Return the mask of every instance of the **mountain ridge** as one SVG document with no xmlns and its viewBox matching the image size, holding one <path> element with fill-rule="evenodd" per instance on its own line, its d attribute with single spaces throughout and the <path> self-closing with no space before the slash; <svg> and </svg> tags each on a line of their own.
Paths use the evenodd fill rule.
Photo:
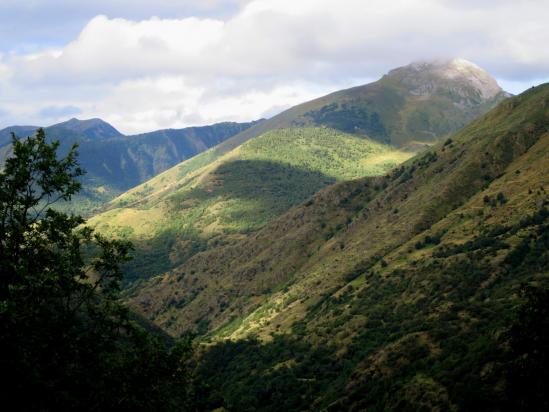
<svg viewBox="0 0 549 412">
<path fill-rule="evenodd" d="M 466 150 L 464 145 L 469 144 L 473 144 L 476 146 L 486 145 L 488 140 L 485 136 L 482 141 L 474 141 L 474 139 L 467 137 L 470 140 L 460 142 L 459 149 L 457 143 L 453 142 L 456 138 L 452 136 L 452 141 L 445 146 L 439 143 L 435 156 L 432 151 L 426 152 L 423 156 L 415 158 L 415 161 L 410 160 L 404 166 L 390 175 L 391 176 L 375 178 L 370 183 L 367 179 L 364 183 L 369 185 L 366 187 L 374 189 L 361 189 L 367 192 L 361 196 L 372 199 L 368 202 L 372 202 L 377 198 L 378 200 L 373 205 L 372 211 L 381 208 L 385 214 L 382 220 L 389 222 L 397 220 L 400 221 L 407 215 L 407 236 L 411 236 L 411 233 L 418 232 L 420 233 L 428 229 L 441 218 L 436 216 L 443 216 L 451 211 L 454 205 L 462 202 L 461 198 L 465 199 L 480 190 L 486 184 L 484 179 L 488 179 L 493 180 L 502 170 L 500 164 L 498 170 L 491 170 L 485 166 L 484 175 L 479 172 L 483 170 L 480 163 L 464 166 L 462 170 L 456 169 L 454 172 L 452 162 L 447 161 L 450 166 L 450 170 L 444 175 L 450 183 L 442 185 L 446 188 L 442 191 L 430 186 L 419 186 L 409 183 L 411 170 L 416 169 L 428 168 L 435 179 L 441 179 L 437 176 L 442 172 L 437 172 L 442 161 L 439 157 L 442 149 L 448 150 L 451 145 L 454 156 L 453 165 L 468 152 L 470 156 L 476 156 L 476 153 L 470 148 Z M 245 254 L 241 251 L 225 256 L 222 261 L 217 258 L 207 257 L 209 253 L 199 254 L 189 262 L 195 263 L 201 267 L 201 270 L 204 270 L 214 261 L 226 262 L 227 267 L 232 267 L 231 271 L 234 273 L 234 269 L 235 261 L 248 259 L 253 255 L 261 256 L 260 252 L 254 251 L 257 247 L 257 237 L 269 238 L 274 237 L 268 234 L 269 228 L 263 229 L 250 239 L 250 243 L 244 248 L 248 250 Z M 417 201 L 424 201 L 420 199 L 431 198 L 429 209 L 419 212 L 415 211 L 410 214 L 403 210 L 401 205 L 397 210 L 394 206 L 386 209 L 382 206 L 395 202 L 399 204 L 412 202 L 411 201 L 409 192 L 405 197 L 406 192 L 401 192 L 400 187 L 411 187 L 411 191 L 416 186 L 422 189 L 417 194 L 418 198 Z M 489 136 L 493 136 L 503 132 L 503 136 L 499 139 L 513 139 L 513 135 L 504 130 L 493 130 L 476 126 L 486 121 L 486 116 L 464 129 L 461 135 L 466 136 L 468 131 L 474 131 L 470 135 L 481 136 L 484 132 Z M 346 187 L 361 187 L 359 182 L 348 182 L 324 189 L 315 197 L 329 199 L 333 197 L 338 198 L 336 194 L 340 191 L 352 192 L 352 189 L 346 189 Z M 503 119 L 507 115 L 501 114 L 512 110 L 515 102 L 521 100 L 517 100 L 506 103 L 503 103 L 501 109 L 495 113 L 489 113 L 493 116 L 499 116 L 499 119 Z M 280 225 L 283 231 L 273 238 L 284 237 L 283 233 L 287 231 L 291 226 L 281 223 L 283 219 L 282 217 L 268 227 Z M 399 190 L 395 190 L 384 195 L 386 189 L 382 189 L 384 185 L 388 185 L 392 181 L 400 182 Z M 501 154 L 497 155 L 489 155 L 490 152 L 482 149 L 481 154 L 486 152 L 489 159 L 496 164 L 504 159 L 498 160 L 496 156 L 502 156 Z M 307 210 L 307 206 L 302 205 L 290 212 L 294 216 L 299 216 L 299 210 Z M 372 238 L 368 241 L 377 243 L 376 250 L 382 251 L 380 248 L 384 243 Z M 515 144 L 510 146 L 513 150 L 524 151 L 525 149 Z M 356 222 L 346 230 L 358 231 Z M 538 127 L 540 126 L 529 126 L 528 122 L 523 122 L 522 128 Z M 295 250 L 291 253 L 300 253 L 306 257 L 309 253 Z M 546 86 L 536 89 L 539 94 L 539 90 L 548 91 L 549 86 Z M 186 278 L 185 282 L 190 281 L 196 277 L 194 276 Z M 281 272 L 285 270 L 282 264 L 279 264 Z M 366 216 L 373 212 L 368 209 L 366 212 Z M 543 115 L 545 109 L 537 109 Z M 198 269 L 193 267 L 192 271 L 199 273 Z M 285 268 L 290 274 L 293 269 Z M 490 147 L 494 147 L 496 143 L 490 143 Z M 184 269 L 180 269 L 179 272 L 188 272 Z M 521 121 L 520 117 L 518 120 L 514 117 L 513 121 Z M 499 152 L 506 150 L 506 148 L 500 148 Z M 448 158 L 449 154 L 444 154 L 444 158 Z M 211 254 L 215 255 L 217 251 L 212 251 Z M 175 274 L 167 274 L 168 278 Z M 379 219 L 369 220 L 372 221 L 379 221 Z M 453 200 L 449 202 L 449 198 L 450 196 Z M 293 218 L 287 218 L 291 222 Z M 328 244 L 336 242 L 332 240 Z M 292 242 L 286 242 L 283 244 L 289 244 Z M 207 277 L 201 277 L 201 279 L 207 279 Z M 536 136 L 540 136 L 539 131 Z M 342 269 L 337 269 L 338 273 Z M 362 218 L 368 220 L 368 217 Z M 384 253 L 389 252 L 386 249 Z M 507 158 L 506 162 L 510 162 Z M 372 197 L 375 193 L 376 197 Z M 453 196 L 457 196 L 454 200 Z M 229 261 L 233 261 L 232 265 Z M 315 199 L 312 204 L 315 204 Z M 251 272 L 256 272 L 257 269 Z M 244 279 L 247 277 L 243 275 Z"/>
<path fill-rule="evenodd" d="M 216 159 L 210 159 L 212 149 L 169 170 L 118 197 L 108 204 L 104 212 L 91 218 L 89 223 L 105 234 L 125 237 L 134 241 L 139 251 L 135 261 L 128 270 L 133 280 L 151 275 L 161 268 L 165 270 L 201 250 L 225 243 L 254 231 L 319 189 L 335 182 L 364 176 L 381 174 L 410 157 L 410 153 L 403 152 L 371 140 L 350 135 L 326 128 L 277 129 L 249 141 Z"/>
<path fill-rule="evenodd" d="M 107 122 L 97 118 L 86 119 L 82 120 L 76 118 L 72 118 L 66 121 L 49 126 L 45 129 L 52 130 L 59 128 L 67 129 L 91 139 L 106 139 L 120 137 L 124 135 Z"/>
</svg>

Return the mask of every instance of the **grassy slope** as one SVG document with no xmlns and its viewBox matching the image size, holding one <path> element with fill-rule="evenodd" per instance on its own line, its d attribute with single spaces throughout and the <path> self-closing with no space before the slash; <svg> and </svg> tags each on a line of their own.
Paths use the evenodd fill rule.
<svg viewBox="0 0 549 412">
<path fill-rule="evenodd" d="M 205 355 L 206 367 L 203 371 L 226 404 L 241 411 L 253 406 L 267 411 L 274 402 L 291 402 L 287 409 L 311 408 L 400 410 L 404 409 L 490 409 L 503 399 L 500 364 L 505 347 L 500 337 L 516 304 L 515 292 L 521 282 L 548 283 L 547 262 L 547 204 L 549 128 L 549 85 L 543 85 L 502 103 L 499 107 L 424 154 L 407 162 L 405 166 L 385 177 L 342 183 L 326 189 L 243 241 L 197 255 L 176 270 L 153 280 L 129 301 L 133 307 L 175 335 L 189 329 L 197 329 L 215 339 L 260 336 L 266 344 L 244 341 L 216 346 Z M 285 383 L 276 394 L 261 392 L 281 379 Z"/>
<path fill-rule="evenodd" d="M 135 261 L 129 269 L 133 278 L 155 275 L 178 265 L 199 251 L 230 242 L 258 229 L 324 187 L 339 181 L 382 174 L 411 157 L 410 153 L 402 152 L 376 142 L 324 128 L 279 129 L 251 140 L 211 163 L 211 151 L 206 152 L 156 177 L 116 199 L 111 205 L 111 209 L 90 219 L 90 223 L 105 233 L 124 236 L 135 241 L 139 248 Z"/>
</svg>

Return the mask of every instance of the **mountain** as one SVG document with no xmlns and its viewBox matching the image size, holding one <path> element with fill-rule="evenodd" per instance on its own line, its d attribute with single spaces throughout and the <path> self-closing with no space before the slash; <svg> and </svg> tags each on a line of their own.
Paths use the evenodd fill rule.
<svg viewBox="0 0 549 412">
<path fill-rule="evenodd" d="M 124 137 L 121 133 L 108 123 L 100 119 L 79 120 L 75 118 L 69 120 L 46 128 L 50 131 L 50 133 L 55 135 L 57 133 L 62 136 L 71 131 L 76 136 L 82 139 L 101 140 L 119 137 Z"/>
<path fill-rule="evenodd" d="M 126 269 L 128 281 L 159 274 L 180 264 L 199 251 L 225 244 L 257 230 L 322 188 L 335 182 L 382 174 L 409 158 L 411 154 L 374 141 L 326 128 L 277 129 L 250 140 L 217 159 L 210 158 L 213 148 L 163 173 L 120 196 L 108 205 L 108 210 L 91 218 L 88 222 L 106 235 L 125 237 L 133 241 L 138 248 L 135 259 Z"/>
<path fill-rule="evenodd" d="M 11 146 L 11 134 L 14 133 L 18 136 L 31 134 L 35 132 L 39 128 L 34 126 L 13 126 L 0 130 L 0 165 L 2 165 L 5 158 L 9 155 Z"/>
<path fill-rule="evenodd" d="M 438 139 L 464 126 L 474 119 L 492 108 L 510 95 L 502 90 L 494 79 L 486 72 L 475 64 L 462 59 L 418 62 L 392 70 L 376 82 L 336 92 L 320 98 L 293 107 L 243 132 L 221 145 L 219 151 L 235 147 L 248 139 L 274 129 L 291 127 L 324 126 L 350 133 L 367 136 L 378 141 L 396 146 L 409 146 L 414 147 L 432 143 Z"/>
<path fill-rule="evenodd" d="M 228 244 L 195 255 L 180 266 L 127 292 L 130 306 L 174 336 L 193 329 L 212 342 L 204 347 L 199 374 L 208 381 L 211 391 L 204 408 L 238 410 L 502 410 L 506 401 L 505 367 L 508 362 L 506 334 L 520 300 L 517 291 L 525 284 L 549 287 L 549 217 L 547 192 L 549 181 L 549 83 L 506 100 L 490 112 L 384 176 L 344 182 L 327 187 L 257 231 Z"/>
<path fill-rule="evenodd" d="M 486 73 L 471 63 L 459 60 L 447 62 L 418 63 L 394 70 L 378 82 L 341 92 L 304 104 L 256 125 L 122 195 L 107 206 L 108 211 L 93 218 L 91 222 L 106 234 L 127 237 L 138 245 L 135 262 L 127 268 L 129 281 L 146 278 L 173 268 L 198 252 L 226 243 L 256 230 L 321 188 L 334 182 L 381 174 L 410 156 L 385 146 L 386 155 L 371 157 L 371 151 L 375 141 L 397 139 L 397 129 L 407 134 L 406 145 L 416 142 L 420 135 L 398 129 L 404 124 L 410 126 L 413 116 L 424 116 L 427 120 L 421 133 L 427 133 L 432 139 L 456 128 L 507 96 Z M 383 138 L 373 129 L 363 126 L 372 119 L 382 121 L 388 134 Z M 313 119 L 307 113 L 317 109 L 326 115 L 313 122 L 305 122 L 305 118 Z M 328 115 L 327 107 L 338 106 L 337 115 Z M 373 134 L 373 139 L 366 137 L 366 132 Z"/>
<path fill-rule="evenodd" d="M 124 136 L 109 124 L 99 119 L 82 120 L 72 119 L 71 120 L 45 128 L 47 137 L 61 141 L 61 153 L 66 152 L 73 144 L 78 143 L 79 162 L 87 173 L 83 179 L 84 190 L 73 202 L 65 204 L 64 207 L 81 212 L 87 213 L 113 198 L 117 195 L 145 181 L 175 165 L 241 132 L 257 123 L 221 123 L 209 126 L 162 130 L 131 136 Z M 36 127 L 25 126 L 8 128 L 0 131 L 0 158 L 5 158 L 11 146 L 11 131 L 20 137 L 35 132 Z"/>
<path fill-rule="evenodd" d="M 147 180 L 180 162 L 197 154 L 217 144 L 251 126 L 254 122 L 249 123 L 222 123 L 210 126 L 163 130 L 132 136 L 117 136 L 106 140 L 100 139 L 86 140 L 79 142 L 80 162 L 94 180 L 100 183 L 107 184 L 120 193 Z M 53 131 L 49 134 L 53 136 L 60 134 Z"/>
<path fill-rule="evenodd" d="M 4 129 L 0 130 L 0 147 L 2 148 L 7 145 L 11 142 L 11 133 L 15 133 L 17 136 L 32 133 L 38 129 L 38 126 L 12 126 Z"/>
<path fill-rule="evenodd" d="M 302 127 L 325 127 L 415 151 L 464 125 L 508 96 L 487 73 L 474 64 L 461 59 L 415 63 L 391 71 L 377 82 L 341 91 L 294 107 L 268 120 L 241 124 L 226 123 L 210 126 L 175 130 L 171 129 L 126 137 L 101 119 L 82 120 L 74 119 L 46 128 L 49 137 L 61 140 L 63 149 L 67 151 L 71 144 L 78 142 L 81 164 L 88 173 L 84 179 L 84 191 L 64 207 L 73 211 L 88 214 L 123 192 L 147 180 L 182 161 L 214 146 L 214 150 L 195 163 L 202 165 L 206 158 L 212 161 L 229 152 L 248 140 L 272 130 Z M 9 153 L 9 128 L 0 131 L 0 161 Z M 20 134 L 30 133 L 33 128 L 18 128 Z"/>
</svg>

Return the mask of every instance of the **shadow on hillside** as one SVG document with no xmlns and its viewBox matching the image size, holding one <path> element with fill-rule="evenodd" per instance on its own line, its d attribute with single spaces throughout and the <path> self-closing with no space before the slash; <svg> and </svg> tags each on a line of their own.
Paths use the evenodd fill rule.
<svg viewBox="0 0 549 412">
<path fill-rule="evenodd" d="M 203 410 L 214 410 L 218 408 L 243 411 L 297 411 L 390 410 L 417 411 L 428 405 L 424 410 L 452 410 L 456 404 L 477 403 L 481 411 L 485 405 L 496 406 L 500 399 L 493 399 L 493 394 L 480 384 L 473 388 L 468 385 L 468 376 L 446 381 L 447 387 L 430 380 L 441 375 L 448 378 L 445 371 L 441 371 L 416 334 L 404 339 L 405 345 L 390 346 L 389 342 L 396 342 L 388 334 L 387 341 L 367 342 L 359 347 L 355 341 L 352 350 L 342 353 L 336 346 L 312 345 L 304 336 L 286 335 L 275 335 L 272 341 L 263 343 L 255 339 L 233 341 L 229 340 L 208 346 L 202 354 L 197 374 L 199 380 L 207 384 L 207 389 L 201 397 Z M 454 355 L 463 358 L 467 357 L 466 350 Z M 375 361 L 377 353 L 388 353 Z M 454 393 L 456 388 L 466 385 L 458 393 Z M 449 399 L 447 389 L 455 395 Z"/>
<path fill-rule="evenodd" d="M 255 231 L 284 213 L 292 207 L 302 202 L 322 188 L 336 182 L 334 178 L 318 172 L 281 163 L 258 160 L 237 160 L 223 164 L 214 171 L 199 187 L 171 195 L 169 201 L 174 213 L 183 216 L 174 226 L 149 241 L 137 242 L 133 261 L 126 266 L 126 279 L 128 283 L 141 278 L 145 279 L 165 272 L 182 264 L 196 254 L 212 246 L 212 242 L 208 242 L 194 226 L 198 224 L 205 226 L 210 222 L 216 221 L 222 225 L 226 233 L 249 233 Z M 214 217 L 206 208 L 215 204 L 220 206 Z"/>
<path fill-rule="evenodd" d="M 306 166 L 298 167 L 283 163 L 261 160 L 237 160 L 220 165 L 213 173 L 206 187 L 201 187 L 184 196 L 206 201 L 210 198 L 219 197 L 226 199 L 254 200 L 262 204 L 264 208 L 282 211 L 306 199 L 320 189 L 336 182 L 334 178 L 312 170 L 308 170 Z M 173 200 L 178 199 L 174 195 Z"/>
</svg>

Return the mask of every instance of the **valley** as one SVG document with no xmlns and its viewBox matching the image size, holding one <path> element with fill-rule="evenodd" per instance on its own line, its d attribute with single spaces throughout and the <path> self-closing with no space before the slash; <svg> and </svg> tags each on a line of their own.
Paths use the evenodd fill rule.
<svg viewBox="0 0 549 412">
<path fill-rule="evenodd" d="M 549 412 L 549 40 L 549 8 L 544 0 L 514 1 L 214 0 L 140 1 L 0 0 L 0 408 L 16 412 Z"/>
<path fill-rule="evenodd" d="M 211 151 L 204 152 L 196 157 L 173 168 L 119 197 L 109 204 L 109 210 L 90 219 L 89 223 L 102 233 L 131 240 L 138 248 L 137 256 L 127 269 L 131 279 L 144 279 L 161 273 L 179 265 L 198 252 L 235 241 L 257 230 L 309 197 L 322 188 L 336 182 L 383 174 L 413 155 L 373 141 L 325 128 L 275 129 L 247 142 L 210 163 Z"/>
<path fill-rule="evenodd" d="M 87 169 L 82 192 L 36 219 L 63 219 L 67 211 L 87 214 L 87 222 L 68 216 L 73 232 L 85 236 L 75 243 L 79 248 L 93 239 L 99 244 L 83 248 L 85 256 L 102 246 L 104 255 L 91 261 L 75 285 L 84 288 L 98 273 L 112 271 L 110 283 L 92 286 L 119 291 L 104 298 L 115 310 L 133 340 L 120 345 L 122 356 L 132 357 L 137 344 L 154 363 L 170 361 L 158 370 L 179 378 L 197 393 L 177 392 L 170 377 L 161 387 L 193 402 L 193 409 L 210 411 L 349 410 L 417 411 L 505 410 L 525 398 L 517 392 L 517 367 L 524 358 L 514 350 L 518 313 L 528 313 L 529 297 L 549 288 L 549 195 L 549 84 L 540 85 L 513 97 L 481 68 L 461 59 L 413 63 L 390 71 L 376 82 L 337 92 L 293 107 L 269 119 L 246 123 L 230 123 L 125 136 L 100 119 L 68 121 L 45 129 L 48 142 L 59 139 L 61 155 L 77 142 L 82 166 Z M 35 127 L 19 126 L 0 130 L 0 154 L 5 160 L 11 151 L 10 134 L 33 135 Z M 180 344 L 186 349 L 177 362 L 171 358 Z M 119 259 L 113 266 L 100 260 Z"/>
<path fill-rule="evenodd" d="M 366 176 L 382 175 L 411 156 L 416 151 L 427 147 L 508 96 L 486 72 L 471 63 L 455 59 L 450 61 L 416 63 L 393 70 L 378 81 L 364 86 L 338 92 L 295 107 L 249 128 L 205 152 L 180 164 L 122 195 L 105 206 L 106 211 L 91 218 L 89 223 L 103 233 L 131 240 L 138 249 L 135 260 L 127 267 L 127 285 L 161 274 L 178 266 L 197 253 L 214 248 L 248 236 L 325 186 Z M 358 118 L 374 119 L 375 128 L 359 127 Z M 320 113 L 313 122 L 305 121 L 315 109 Z M 421 124 L 414 122 L 414 118 L 423 119 Z"/>
</svg>

